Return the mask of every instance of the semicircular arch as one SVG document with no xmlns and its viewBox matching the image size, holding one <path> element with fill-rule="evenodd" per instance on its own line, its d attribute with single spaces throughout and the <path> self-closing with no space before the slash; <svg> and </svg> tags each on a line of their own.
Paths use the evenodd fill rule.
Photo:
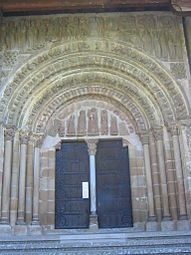
<svg viewBox="0 0 191 255">
<path fill-rule="evenodd" d="M 76 84 L 74 75 L 69 74 L 79 72 L 83 77 L 83 73 L 89 68 L 89 76 L 85 77 L 92 83 L 95 76 L 91 74 L 91 67 L 103 73 L 104 69 L 111 73 L 117 80 L 116 87 L 123 94 L 125 85 L 119 88 L 119 79 L 127 80 L 126 84 L 131 84 L 128 89 L 135 90 L 132 84 L 140 84 L 140 98 L 149 100 L 151 106 L 149 112 L 152 108 L 157 112 L 159 120 L 161 112 L 165 122 L 169 123 L 188 115 L 190 110 L 183 93 L 179 87 L 164 67 L 156 61 L 126 44 L 119 43 L 106 40 L 89 40 L 82 42 L 68 42 L 64 44 L 48 50 L 36 56 L 30 60 L 17 71 L 12 81 L 6 87 L 2 98 L 0 102 L 2 109 L 1 116 L 4 122 L 17 125 L 19 121 L 26 119 L 26 116 L 31 117 L 30 113 L 22 118 L 22 110 L 28 103 L 34 100 L 35 91 L 41 90 L 49 82 L 53 84 L 53 81 L 59 78 L 61 73 L 64 79 L 71 76 Z M 143 110 L 149 119 L 149 117 L 146 106 Z M 102 75 L 102 83 L 107 78 Z M 41 98 L 38 103 L 43 101 Z M 33 104 L 36 108 L 37 103 Z M 145 94 L 141 96 L 142 91 Z M 56 86 L 59 87 L 58 82 Z M 46 92 L 43 96 L 45 98 Z"/>
</svg>

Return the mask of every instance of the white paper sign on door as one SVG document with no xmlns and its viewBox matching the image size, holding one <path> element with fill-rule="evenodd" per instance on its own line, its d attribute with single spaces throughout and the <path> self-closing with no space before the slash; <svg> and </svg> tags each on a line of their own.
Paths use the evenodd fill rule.
<svg viewBox="0 0 191 255">
<path fill-rule="evenodd" d="M 82 182 L 82 198 L 84 199 L 88 199 L 89 197 L 89 183 L 87 182 Z"/>
</svg>

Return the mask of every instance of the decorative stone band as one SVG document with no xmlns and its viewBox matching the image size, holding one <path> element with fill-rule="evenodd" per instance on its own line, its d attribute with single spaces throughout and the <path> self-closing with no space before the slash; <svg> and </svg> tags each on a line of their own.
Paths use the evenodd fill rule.
<svg viewBox="0 0 191 255">
<path fill-rule="evenodd" d="M 98 139 L 90 139 L 86 140 L 86 141 L 88 148 L 89 155 L 96 155 L 97 147 Z"/>
<path fill-rule="evenodd" d="M 4 136 L 6 141 L 11 140 L 13 140 L 15 133 L 15 127 L 13 126 L 6 126 L 4 132 Z"/>
</svg>

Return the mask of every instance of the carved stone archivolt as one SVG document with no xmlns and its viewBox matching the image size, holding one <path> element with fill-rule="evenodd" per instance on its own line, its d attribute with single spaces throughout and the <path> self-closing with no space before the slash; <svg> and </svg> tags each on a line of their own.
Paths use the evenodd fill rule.
<svg viewBox="0 0 191 255">
<path fill-rule="evenodd" d="M 153 113 L 156 109 L 158 118 L 164 118 L 167 123 L 171 122 L 178 117 L 180 118 L 188 114 L 188 107 L 185 102 L 184 97 L 178 86 L 164 67 L 146 55 L 126 45 L 104 40 L 90 40 L 88 41 L 67 43 L 44 52 L 32 59 L 17 71 L 12 82 L 8 84 L 4 92 L 4 96 L 0 102 L 2 111 L 1 112 L 2 119 L 7 118 L 9 123 L 14 123 L 18 126 L 18 120 L 23 120 L 19 124 L 21 126 L 32 116 L 29 110 L 38 115 L 39 104 L 45 107 L 49 101 L 62 91 L 65 96 L 69 96 L 63 91 L 70 85 L 70 94 L 74 88 L 78 85 L 78 77 L 70 71 L 78 69 L 80 76 L 90 84 L 96 81 L 98 76 L 101 83 L 106 85 L 109 76 L 112 81 L 111 86 L 124 94 L 125 90 L 127 94 L 142 108 L 149 120 L 152 120 Z M 23 109 L 31 104 L 33 109 L 31 108 L 24 113 Z M 90 67 L 88 75 L 84 70 L 88 70 L 89 66 L 94 67 L 94 72 Z M 139 84 L 139 89 L 136 90 L 136 86 L 132 84 Z M 71 52 L 74 56 L 67 57 Z M 105 68 L 107 72 L 102 72 Z M 59 62 L 55 60 L 59 58 Z"/>
<path fill-rule="evenodd" d="M 148 125 L 147 121 L 144 116 L 140 109 L 136 105 L 134 101 L 132 101 L 130 97 L 122 95 L 122 94 L 115 91 L 98 86 L 94 87 L 89 86 L 89 87 L 80 88 L 64 93 L 59 96 L 54 100 L 48 104 L 44 110 L 44 108 L 40 109 L 37 107 L 34 108 L 41 111 L 38 115 L 38 119 L 34 117 L 36 117 L 36 111 L 32 112 L 30 116 L 30 120 L 25 125 L 29 127 L 32 123 L 34 129 L 38 132 L 44 132 L 46 128 L 48 121 L 59 108 L 60 113 L 62 108 L 66 108 L 69 104 L 76 103 L 86 100 L 96 99 L 111 105 L 116 108 L 125 113 L 125 115 L 130 116 L 132 121 L 137 124 L 137 128 L 141 130 L 145 130 Z M 160 122 L 155 119 L 155 124 Z"/>
<path fill-rule="evenodd" d="M 120 108 L 116 108 L 115 106 L 110 104 L 106 101 L 102 102 L 99 97 L 96 101 L 95 98 L 91 100 L 82 100 L 82 98 L 78 98 L 78 100 L 73 101 L 67 106 L 61 107 L 56 110 L 47 123 L 44 123 L 46 127 L 46 133 L 50 136 L 56 136 L 57 134 L 61 137 L 76 136 L 74 137 L 89 136 L 98 136 L 103 135 L 107 136 L 109 135 L 126 136 L 134 134 L 135 136 L 136 129 L 133 122 L 132 117 L 128 118 L 128 115 L 120 110 Z M 114 125 L 113 120 L 116 120 Z M 60 132 L 61 129 L 65 132 Z M 44 130 L 42 128 L 41 132 Z"/>
</svg>

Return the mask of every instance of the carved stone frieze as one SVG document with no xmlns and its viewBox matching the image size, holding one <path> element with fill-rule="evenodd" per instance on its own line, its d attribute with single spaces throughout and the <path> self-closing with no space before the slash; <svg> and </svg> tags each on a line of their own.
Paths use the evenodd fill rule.
<svg viewBox="0 0 191 255">
<path fill-rule="evenodd" d="M 50 44 L 66 41 L 72 39 L 83 39 L 90 36 L 92 34 L 98 35 L 100 37 L 117 38 L 145 51 L 149 54 L 165 60 L 182 60 L 182 41 L 178 39 L 182 36 L 180 27 L 178 17 L 168 14 L 162 15 L 161 13 L 158 15 L 147 14 L 139 15 L 128 13 L 129 14 L 113 15 L 104 15 L 104 14 L 97 16 L 92 15 L 91 17 L 85 15 L 81 16 L 54 16 L 33 18 L 33 17 L 16 18 L 13 20 L 4 20 L 0 29 L 1 47 L 3 50 L 20 49 L 24 51 L 31 50 L 38 50 L 43 48 Z"/>
</svg>

